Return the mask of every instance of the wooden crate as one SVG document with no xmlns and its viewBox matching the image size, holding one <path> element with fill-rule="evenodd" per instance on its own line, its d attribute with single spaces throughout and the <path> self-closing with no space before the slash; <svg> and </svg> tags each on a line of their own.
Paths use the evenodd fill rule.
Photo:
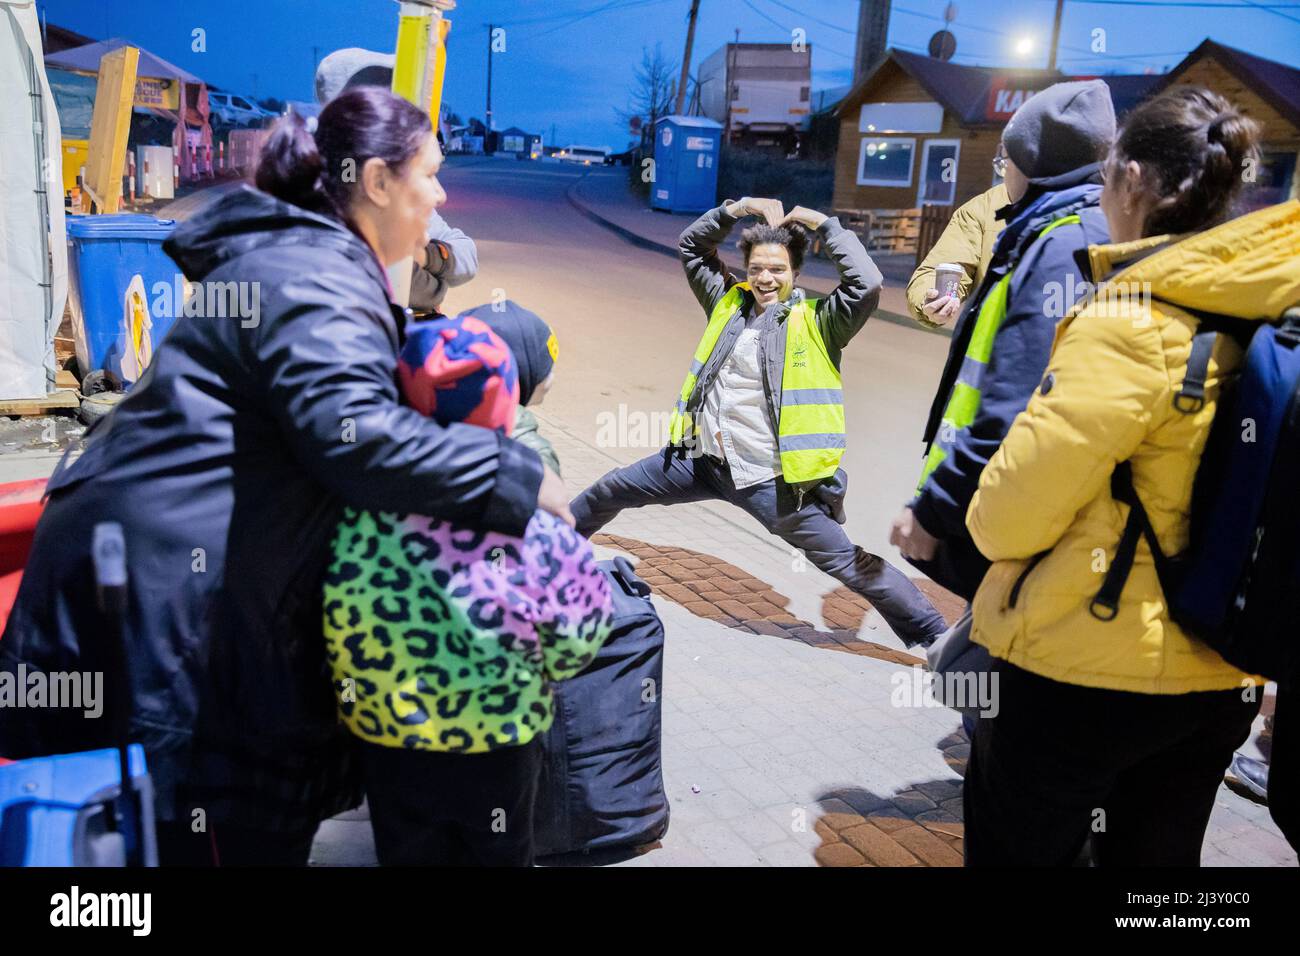
<svg viewBox="0 0 1300 956">
<path fill-rule="evenodd" d="M 921 218 L 921 209 L 840 209 L 835 212 L 842 225 L 858 234 L 869 251 L 908 252 L 916 250 Z"/>
<path fill-rule="evenodd" d="M 920 217 L 920 209 L 908 209 L 904 210 L 877 210 L 873 212 L 867 247 L 869 251 L 902 252 L 914 251 L 919 231 Z"/>
</svg>

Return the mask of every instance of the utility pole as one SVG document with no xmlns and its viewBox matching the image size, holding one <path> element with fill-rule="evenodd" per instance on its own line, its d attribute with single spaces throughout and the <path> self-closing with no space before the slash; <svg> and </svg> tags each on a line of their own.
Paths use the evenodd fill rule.
<svg viewBox="0 0 1300 956">
<path fill-rule="evenodd" d="M 723 142 L 726 146 L 731 144 L 732 111 L 734 79 L 735 46 L 738 46 L 741 29 L 735 27 L 735 45 L 728 51 L 727 60 L 727 68 L 725 80 L 726 113 Z"/>
<path fill-rule="evenodd" d="M 699 8 L 700 0 L 692 0 L 692 5 L 689 16 L 689 23 L 677 95 L 675 114 L 682 115 L 686 97 L 686 91 L 689 73 L 689 66 L 692 56 L 693 44 Z"/>
<path fill-rule="evenodd" d="M 891 11 L 891 0 L 859 0 L 859 11 L 853 77 L 854 83 L 873 68 L 884 55 L 888 47 L 887 42 Z"/>
<path fill-rule="evenodd" d="M 494 25 L 488 24 L 487 73 L 486 116 L 485 147 L 492 129 L 492 78 Z"/>
<path fill-rule="evenodd" d="M 1047 69 L 1052 70 L 1056 68 L 1057 53 L 1059 41 L 1062 20 L 1064 0 L 1056 0 L 1055 5 L 1055 10 L 1053 27 Z"/>
</svg>

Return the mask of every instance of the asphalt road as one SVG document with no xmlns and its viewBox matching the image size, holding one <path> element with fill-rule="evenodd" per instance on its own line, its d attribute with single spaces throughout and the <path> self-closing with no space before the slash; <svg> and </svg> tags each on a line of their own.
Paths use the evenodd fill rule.
<svg viewBox="0 0 1300 956">
<path fill-rule="evenodd" d="M 566 191 L 586 170 L 498 159 L 451 159 L 441 178 L 450 198 L 442 214 L 477 241 L 481 268 L 475 281 L 451 291 L 444 306 L 449 313 L 505 296 L 541 314 L 556 330 L 560 345 L 557 383 L 543 409 L 583 440 L 599 445 L 620 461 L 631 462 L 657 448 L 649 428 L 616 430 L 620 403 L 627 408 L 622 420 L 632 426 L 652 414 L 670 410 L 705 321 L 676 261 L 637 247 L 583 217 L 567 202 Z M 850 445 L 844 461 L 850 476 L 847 529 L 857 543 L 896 562 L 902 561 L 887 543 L 889 522 L 909 496 L 920 470 L 920 433 L 950 340 L 901 325 L 870 321 L 844 354 L 843 372 Z M 590 175 L 623 176 L 623 169 L 597 170 Z"/>
</svg>

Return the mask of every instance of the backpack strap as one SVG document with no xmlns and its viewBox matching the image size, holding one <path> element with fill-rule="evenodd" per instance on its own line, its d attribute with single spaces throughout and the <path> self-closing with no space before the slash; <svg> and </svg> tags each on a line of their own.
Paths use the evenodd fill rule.
<svg viewBox="0 0 1300 956">
<path fill-rule="evenodd" d="M 1130 510 L 1115 556 L 1108 569 L 1102 585 L 1090 603 L 1089 609 L 1093 616 L 1103 621 L 1113 620 L 1117 615 L 1122 591 L 1132 570 L 1139 538 L 1145 538 L 1151 551 L 1161 587 L 1167 597 L 1174 593 L 1176 583 L 1172 563 L 1162 550 L 1146 510 L 1136 492 L 1133 482 L 1131 462 L 1124 461 L 1117 464 L 1111 478 L 1111 492 L 1114 499 L 1129 506 Z"/>
<path fill-rule="evenodd" d="M 1193 414 L 1201 410 L 1205 403 L 1205 389 L 1211 356 L 1219 334 L 1217 330 L 1199 331 L 1193 338 L 1184 379 L 1179 390 L 1173 397 L 1173 407 L 1182 414 Z"/>
<path fill-rule="evenodd" d="M 1222 334 L 1229 335 L 1245 348 L 1260 324 L 1235 317 L 1194 309 L 1184 305 L 1164 300 L 1155 300 L 1174 307 L 1190 315 L 1198 321 L 1197 331 L 1194 335 L 1183 382 L 1172 400 L 1175 409 L 1184 414 L 1194 414 L 1204 407 L 1209 364 L 1218 335 Z"/>
<path fill-rule="evenodd" d="M 1103 621 L 1113 620 L 1117 615 L 1121 594 L 1133 566 L 1138 540 L 1142 534 L 1146 516 L 1134 489 L 1130 462 L 1124 461 L 1117 464 L 1111 478 L 1112 498 L 1130 505 L 1130 511 L 1114 557 L 1107 571 L 1101 587 L 1090 603 L 1089 609 L 1093 616 Z"/>
<path fill-rule="evenodd" d="M 1134 488 L 1131 461 L 1117 463 L 1110 480 L 1113 500 L 1129 505 L 1130 510 L 1115 556 L 1098 591 L 1089 605 L 1090 612 L 1100 620 L 1109 621 L 1116 617 L 1123 588 L 1131 572 L 1139 538 L 1145 538 L 1152 553 L 1160 585 L 1167 598 L 1176 593 L 1177 577 L 1174 561 L 1162 551 L 1147 513 Z M 1193 337 L 1184 381 L 1172 400 L 1174 408 L 1184 414 L 1192 414 L 1204 408 L 1208 367 L 1217 338 L 1221 334 L 1229 335 L 1246 348 L 1260 324 L 1238 318 L 1195 310 L 1177 303 L 1168 303 L 1198 319 L 1198 331 Z M 1287 341 L 1300 345 L 1300 309 L 1293 308 L 1284 313 L 1277 335 Z"/>
</svg>

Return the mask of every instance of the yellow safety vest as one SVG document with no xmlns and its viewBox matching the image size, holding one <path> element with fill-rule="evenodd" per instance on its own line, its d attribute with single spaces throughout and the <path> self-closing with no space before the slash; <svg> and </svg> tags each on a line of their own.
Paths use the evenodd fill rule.
<svg viewBox="0 0 1300 956">
<path fill-rule="evenodd" d="M 841 373 L 830 356 L 815 318 L 817 300 L 806 299 L 792 307 L 786 319 L 785 357 L 781 385 L 781 404 L 778 426 L 778 448 L 784 480 L 791 485 L 833 476 L 845 451 L 846 440 Z M 747 283 L 737 283 L 715 306 L 684 382 L 670 422 L 670 442 L 677 446 L 696 434 L 696 426 L 687 410 L 700 374 L 711 355 L 724 328 L 743 304 L 743 292 L 749 288 Z"/>
<path fill-rule="evenodd" d="M 1015 270 L 1011 270 L 997 282 L 984 298 L 954 386 L 947 403 L 939 429 L 929 449 L 917 487 L 918 494 L 934 470 L 945 460 L 958 430 L 970 426 L 974 421 L 982 399 L 980 383 L 991 356 L 995 339 L 1006 312 L 1010 281 Z M 1058 226 L 1080 222 L 1080 217 L 1076 213 L 1053 221 L 1036 236 L 1034 242 Z"/>
</svg>

